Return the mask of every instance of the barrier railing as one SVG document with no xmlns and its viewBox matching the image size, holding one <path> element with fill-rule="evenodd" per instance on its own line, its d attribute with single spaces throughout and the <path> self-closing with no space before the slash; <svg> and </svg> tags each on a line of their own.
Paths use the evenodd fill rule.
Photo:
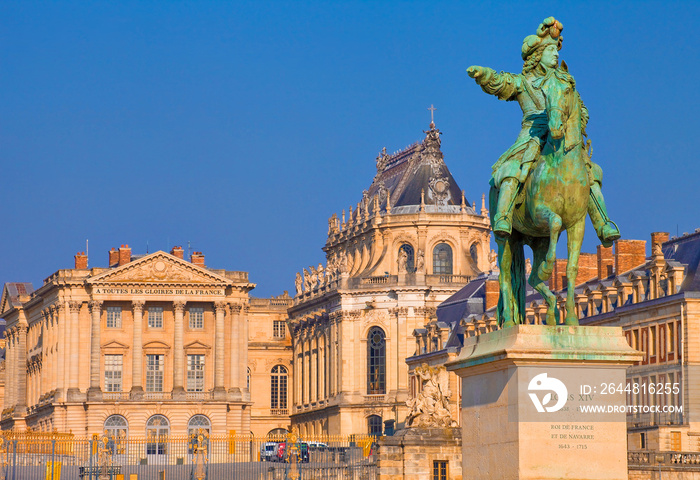
<svg viewBox="0 0 700 480">
<path fill-rule="evenodd" d="M 365 435 L 304 437 L 292 432 L 286 436 L 260 437 L 230 433 L 226 435 L 209 435 L 209 430 L 201 429 L 186 436 L 153 435 L 146 437 L 127 436 L 124 431 L 111 431 L 89 437 L 78 437 L 71 434 L 55 433 L 26 433 L 10 432 L 0 433 L 0 480 L 59 480 L 63 479 L 100 480 L 207 480 L 231 478 L 272 480 L 283 479 L 309 480 L 318 478 L 364 480 L 376 480 L 375 437 Z"/>
</svg>

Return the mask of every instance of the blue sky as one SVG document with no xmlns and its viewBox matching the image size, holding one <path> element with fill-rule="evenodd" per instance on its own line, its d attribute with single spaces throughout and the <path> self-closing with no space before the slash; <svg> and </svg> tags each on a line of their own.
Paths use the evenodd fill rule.
<svg viewBox="0 0 700 480">
<path fill-rule="evenodd" d="M 597 162 L 605 169 L 604 190 L 610 213 L 626 238 L 647 239 L 651 231 L 690 232 L 700 226 L 697 152 L 700 62 L 700 8 L 697 3 L 651 2 L 356 2 L 66 2 L 3 1 L 0 5 L 0 150 L 3 233 L 0 237 L 0 282 L 29 280 L 36 286 L 56 269 L 72 267 L 72 256 L 90 241 L 90 266 L 106 266 L 108 249 L 127 242 L 137 254 L 181 245 L 204 252 L 209 267 L 249 271 L 255 296 L 271 296 L 293 288 L 294 272 L 323 260 L 328 216 L 358 202 L 375 174 L 374 158 L 383 146 L 391 153 L 423 138 L 429 119 L 427 108 L 434 103 L 446 162 L 470 202 L 487 190 L 491 164 L 516 139 L 521 113 L 517 104 L 498 101 L 482 92 L 464 72 L 472 63 L 513 72 L 521 70 L 520 43 L 550 14 L 564 23 L 564 45 L 559 57 L 567 62 L 591 116 L 588 129 Z M 595 235 L 589 224 L 583 250 L 595 251 Z"/>
</svg>

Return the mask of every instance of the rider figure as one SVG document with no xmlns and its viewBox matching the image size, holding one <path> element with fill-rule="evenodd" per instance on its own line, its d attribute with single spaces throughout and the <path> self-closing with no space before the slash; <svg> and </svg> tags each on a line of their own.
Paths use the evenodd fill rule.
<svg viewBox="0 0 700 480">
<path fill-rule="evenodd" d="M 549 16 L 539 27 L 536 35 L 530 35 L 524 39 L 522 48 L 523 68 L 522 74 L 498 73 L 488 67 L 470 66 L 467 72 L 481 87 L 485 92 L 507 101 L 517 100 L 523 112 L 522 128 L 516 142 L 494 163 L 492 182 L 498 190 L 498 201 L 492 227 L 495 234 L 503 237 L 510 236 L 512 229 L 512 212 L 521 185 L 526 179 L 548 136 L 548 118 L 545 106 L 545 99 L 541 87 L 543 81 L 551 75 L 556 75 L 560 80 L 570 83 L 575 90 L 575 81 L 569 73 L 565 63 L 558 65 L 558 52 L 561 48 L 563 24 Z M 598 236 L 605 247 L 610 246 L 620 235 L 618 228 L 608 217 L 601 188 L 602 180 L 602 169 L 589 158 L 587 162 L 591 190 L 588 205 L 588 213 Z M 581 108 L 583 121 L 581 134 L 585 135 L 585 129 L 588 118 L 588 111 L 576 92 Z"/>
</svg>

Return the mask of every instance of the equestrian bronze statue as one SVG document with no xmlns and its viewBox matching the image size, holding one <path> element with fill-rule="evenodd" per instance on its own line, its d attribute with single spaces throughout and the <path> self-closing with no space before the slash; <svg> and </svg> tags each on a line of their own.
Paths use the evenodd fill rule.
<svg viewBox="0 0 700 480">
<path fill-rule="evenodd" d="M 498 306 L 499 323 L 504 327 L 524 322 L 526 283 L 524 245 L 529 245 L 533 252 L 533 266 L 528 281 L 544 298 L 548 306 L 546 321 L 548 325 L 556 325 L 558 315 L 555 296 L 545 283 L 551 276 L 556 258 L 556 244 L 561 233 L 566 229 L 568 252 L 567 276 L 566 325 L 578 325 L 578 318 L 575 312 L 574 289 L 587 212 L 603 245 L 608 247 L 621 236 L 617 225 L 609 219 L 602 192 L 602 169 L 591 161 L 590 140 L 586 140 L 588 112 L 577 91 L 575 81 L 564 61 L 560 67 L 558 58 L 561 47 L 563 25 L 551 16 L 541 23 L 536 34 L 525 37 L 522 48 L 523 74 L 497 73 L 488 67 L 470 66 L 467 73 L 487 92 L 503 100 L 517 100 L 523 112 L 522 128 L 516 141 L 493 165 L 490 195 L 491 224 L 498 246 L 500 296 Z"/>
</svg>

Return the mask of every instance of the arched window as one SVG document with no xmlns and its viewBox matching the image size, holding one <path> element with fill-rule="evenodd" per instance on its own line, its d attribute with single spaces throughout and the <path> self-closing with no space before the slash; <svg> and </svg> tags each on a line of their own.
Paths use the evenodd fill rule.
<svg viewBox="0 0 700 480">
<path fill-rule="evenodd" d="M 198 414 L 191 417 L 188 423 L 188 437 L 194 434 L 198 434 L 200 429 L 205 430 L 210 437 L 211 433 L 211 422 L 205 415 Z"/>
<path fill-rule="evenodd" d="M 286 415 L 287 405 L 287 368 L 281 365 L 277 365 L 272 368 L 271 375 L 271 409 L 273 410 L 272 414 Z"/>
<path fill-rule="evenodd" d="M 147 443 L 146 450 L 148 455 L 165 455 L 167 452 L 167 443 L 170 429 L 168 419 L 162 415 L 155 415 L 150 417 L 146 424 L 146 429 Z"/>
<path fill-rule="evenodd" d="M 436 245 L 433 251 L 433 274 L 438 275 L 452 275 L 453 271 L 452 254 L 452 249 L 447 243 L 441 243 Z"/>
<path fill-rule="evenodd" d="M 372 327 L 368 334 L 367 343 L 368 347 L 367 358 L 367 394 L 386 394 L 385 370 L 386 352 L 386 343 L 384 331 L 378 327 Z"/>
<path fill-rule="evenodd" d="M 115 449 L 114 453 L 119 454 L 125 453 L 126 442 L 128 437 L 128 422 L 125 417 L 118 415 L 111 415 L 104 421 L 104 430 L 107 435 L 114 438 L 115 445 Z"/>
<path fill-rule="evenodd" d="M 378 415 L 372 415 L 367 418 L 368 430 L 369 435 L 380 436 L 382 435 L 382 417 Z"/>
<path fill-rule="evenodd" d="M 478 250 L 477 245 L 478 244 L 474 243 L 470 246 L 470 255 L 474 264 L 478 264 Z"/>
<path fill-rule="evenodd" d="M 414 273 L 416 269 L 415 268 L 415 260 L 414 251 L 413 247 L 409 244 L 405 243 L 400 246 L 399 251 L 399 260 L 402 256 L 402 252 L 405 252 L 406 256 L 405 260 L 406 264 L 406 273 Z M 401 271 L 401 267 L 399 270 Z"/>
<path fill-rule="evenodd" d="M 268 432 L 267 437 L 277 437 L 286 436 L 288 432 L 287 431 L 286 429 L 281 428 L 277 428 Z"/>
</svg>

